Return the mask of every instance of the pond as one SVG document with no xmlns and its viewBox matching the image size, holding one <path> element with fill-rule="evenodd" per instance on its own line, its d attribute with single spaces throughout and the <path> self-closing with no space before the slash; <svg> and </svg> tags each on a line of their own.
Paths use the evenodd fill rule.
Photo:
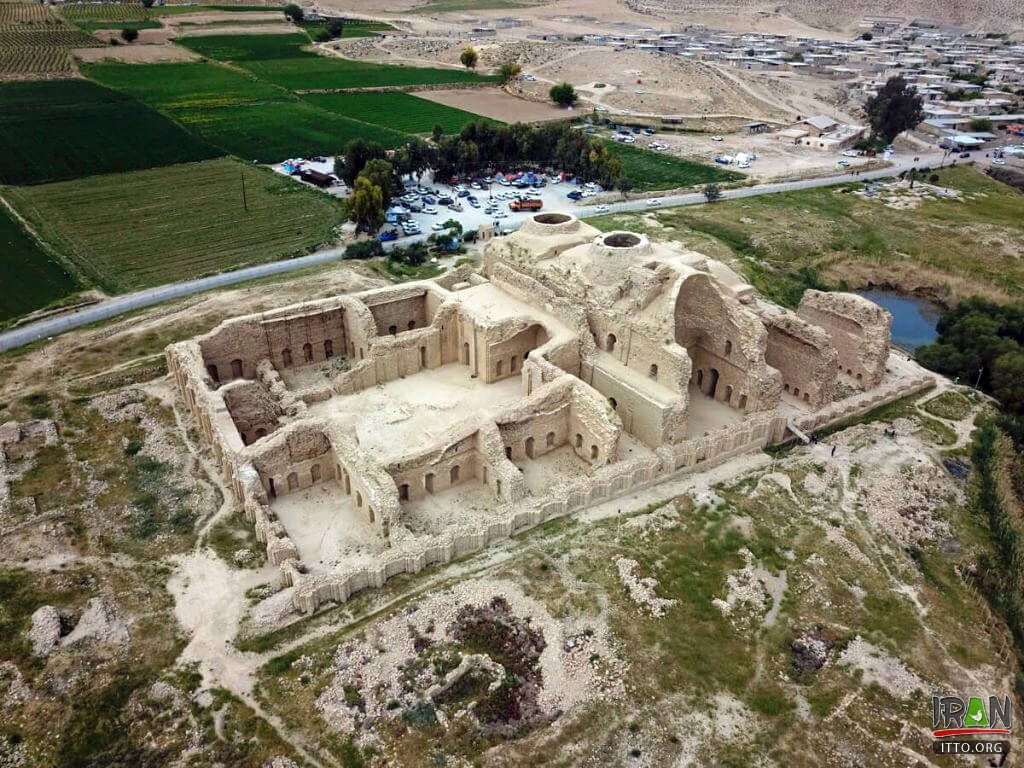
<svg viewBox="0 0 1024 768">
<path fill-rule="evenodd" d="M 877 289 L 856 291 L 856 293 L 876 303 L 890 311 L 893 316 L 892 333 L 892 344 L 912 353 L 917 347 L 934 342 L 937 336 L 936 324 L 943 309 L 939 305 L 925 299 L 892 291 Z"/>
</svg>

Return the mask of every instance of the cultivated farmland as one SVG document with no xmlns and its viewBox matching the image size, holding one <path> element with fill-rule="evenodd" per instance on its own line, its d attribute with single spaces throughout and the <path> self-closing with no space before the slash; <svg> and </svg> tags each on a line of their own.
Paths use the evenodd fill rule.
<svg viewBox="0 0 1024 768">
<path fill-rule="evenodd" d="M 61 249 L 92 280 L 109 291 L 120 292 L 182 280 L 307 251 L 333 239 L 333 229 L 345 219 L 342 207 L 336 199 L 305 188 L 278 174 L 231 159 L 218 160 L 32 187 L 12 188 L 7 191 L 14 204 L 46 241 Z"/>
<path fill-rule="evenodd" d="M 609 151 L 621 161 L 623 173 L 634 181 L 636 190 L 661 190 L 692 186 L 710 183 L 721 183 L 740 180 L 744 178 L 741 174 L 712 166 L 615 142 L 608 142 Z"/>
<path fill-rule="evenodd" d="M 0 78 L 16 78 L 65 74 L 73 72 L 73 64 L 69 52 L 73 48 L 99 46 L 100 42 L 86 33 L 68 26 L 55 16 L 49 6 L 14 3 L 1 3 L 0 8 Z"/>
<path fill-rule="evenodd" d="M 318 54 L 302 49 L 311 44 L 304 34 L 286 35 L 230 35 L 190 38 L 179 41 L 204 56 L 234 63 L 252 72 L 262 79 L 292 90 L 351 89 L 391 86 L 407 86 L 444 83 L 489 83 L 495 79 L 462 70 L 398 66 L 357 61 Z"/>
<path fill-rule="evenodd" d="M 47 255 L 10 215 L 6 208 L 0 205 L 0 253 L 4 254 L 0 261 L 0 286 L 5 286 L 5 290 L 0 293 L 0 322 L 25 314 L 60 299 L 76 289 L 75 282 L 62 266 Z"/>
<path fill-rule="evenodd" d="M 33 184 L 120 171 L 127 171 L 210 158 L 222 153 L 212 146 L 196 138 L 163 116 L 125 95 L 82 79 L 0 83 L 0 182 L 8 184 Z"/>
<path fill-rule="evenodd" d="M 148 65 L 101 64 L 84 68 L 88 75 L 103 83 L 133 95 L 169 115 L 212 144 L 246 159 L 273 162 L 296 156 L 340 152 L 351 138 L 368 138 L 392 146 L 403 143 L 408 136 L 385 127 L 370 125 L 316 107 L 283 90 L 213 62 Z"/>
<path fill-rule="evenodd" d="M 306 94 L 303 98 L 321 108 L 368 123 L 374 123 L 407 133 L 418 134 L 429 134 L 435 125 L 441 125 L 445 133 L 457 133 L 466 123 L 482 119 L 478 115 L 401 92 L 344 92 L 346 93 Z"/>
</svg>

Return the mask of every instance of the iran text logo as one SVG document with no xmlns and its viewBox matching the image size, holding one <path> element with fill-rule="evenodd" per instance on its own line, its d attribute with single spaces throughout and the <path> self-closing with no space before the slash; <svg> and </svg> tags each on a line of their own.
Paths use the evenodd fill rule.
<svg viewBox="0 0 1024 768">
<path fill-rule="evenodd" d="M 955 736 L 984 735 L 1010 735 L 1012 726 L 1012 702 L 1009 696 L 1002 697 L 988 696 L 986 701 L 983 697 L 973 696 L 966 698 L 954 696 L 932 696 L 933 716 L 933 737 L 940 738 Z"/>
</svg>

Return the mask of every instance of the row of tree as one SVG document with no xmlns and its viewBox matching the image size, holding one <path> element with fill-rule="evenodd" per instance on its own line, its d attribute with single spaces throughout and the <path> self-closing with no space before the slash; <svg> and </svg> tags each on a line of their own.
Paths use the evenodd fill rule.
<svg viewBox="0 0 1024 768">
<path fill-rule="evenodd" d="M 936 343 L 918 348 L 916 359 L 930 369 L 979 387 L 999 400 L 1003 413 L 1003 426 L 1018 445 L 1024 445 L 1024 302 L 1002 305 L 977 297 L 971 297 L 943 314 L 937 326 L 939 336 Z"/>
<path fill-rule="evenodd" d="M 364 231 L 375 231 L 383 221 L 383 211 L 389 200 L 402 190 L 401 177 L 407 175 L 417 177 L 431 168 L 438 180 L 453 176 L 484 175 L 527 167 L 554 169 L 625 191 L 632 188 L 632 181 L 623 174 L 620 161 L 611 152 L 607 143 L 565 123 L 549 123 L 536 126 L 525 124 L 501 125 L 482 120 L 466 124 L 458 135 L 445 135 L 441 126 L 435 126 L 432 142 L 414 137 L 391 153 L 379 144 L 358 139 L 349 142 L 343 155 L 336 160 L 335 174 L 354 190 L 349 204 L 350 216 Z"/>
</svg>

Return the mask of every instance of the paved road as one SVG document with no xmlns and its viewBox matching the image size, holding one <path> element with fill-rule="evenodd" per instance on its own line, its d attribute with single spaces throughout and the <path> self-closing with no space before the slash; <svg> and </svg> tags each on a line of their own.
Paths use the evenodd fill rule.
<svg viewBox="0 0 1024 768">
<path fill-rule="evenodd" d="M 180 282 L 141 291 L 103 301 L 63 315 L 34 322 L 0 333 L 0 353 L 86 325 L 115 317 L 124 313 L 210 290 L 256 279 L 341 260 L 345 249 L 326 249 L 304 257 L 258 265 L 208 277 Z M 766 184 L 725 191 L 722 198 L 729 199 L 835 185 L 855 180 L 876 179 L 895 175 L 916 165 L 936 166 L 943 156 L 939 153 L 934 155 L 922 155 L 919 162 L 903 161 L 882 170 L 863 172 L 856 176 L 844 175 Z M 661 207 L 691 205 L 705 202 L 702 193 L 692 193 L 661 198 Z M 607 205 L 610 213 L 651 209 L 646 199 L 639 199 Z M 402 245 L 428 237 L 424 235 L 419 238 L 403 238 Z M 572 211 L 583 215 L 588 209 L 581 207 Z M 385 248 L 393 247 L 394 243 L 386 243 Z M 515 223 L 505 225 L 514 228 Z"/>
</svg>

